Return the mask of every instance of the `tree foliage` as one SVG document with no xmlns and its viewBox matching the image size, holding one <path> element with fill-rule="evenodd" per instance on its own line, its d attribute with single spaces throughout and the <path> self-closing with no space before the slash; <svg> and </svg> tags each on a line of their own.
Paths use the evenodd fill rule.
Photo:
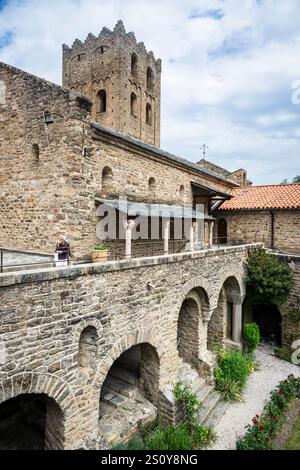
<svg viewBox="0 0 300 470">
<path fill-rule="evenodd" d="M 276 255 L 272 255 L 268 253 L 262 248 L 257 248 L 249 257 L 247 263 L 247 276 L 246 280 L 247 286 L 247 293 L 248 297 L 253 304 L 256 305 L 262 304 L 263 305 L 280 305 L 286 302 L 290 292 L 292 283 L 292 271 L 289 265 L 279 259 Z"/>
</svg>

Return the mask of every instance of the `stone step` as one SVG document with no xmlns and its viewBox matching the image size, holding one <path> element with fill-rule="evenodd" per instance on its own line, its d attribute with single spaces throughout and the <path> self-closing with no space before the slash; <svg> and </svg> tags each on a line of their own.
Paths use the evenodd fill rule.
<svg viewBox="0 0 300 470">
<path fill-rule="evenodd" d="M 221 400 L 207 417 L 203 424 L 207 425 L 208 426 L 213 430 L 214 430 L 222 417 L 226 412 L 228 408 L 230 403 L 225 401 Z"/>
<path fill-rule="evenodd" d="M 113 407 L 114 408 L 118 408 L 122 405 L 124 405 L 126 401 L 126 397 L 123 396 L 109 390 L 104 387 L 103 394 L 101 398 L 101 401 Z"/>
<path fill-rule="evenodd" d="M 138 378 L 135 372 L 131 370 L 125 368 L 121 368 L 117 366 L 112 366 L 109 372 L 109 375 L 113 377 L 121 380 L 126 383 L 133 385 L 137 385 L 138 383 Z"/>
<path fill-rule="evenodd" d="M 107 389 L 112 392 L 117 392 L 117 393 L 126 397 L 130 398 L 134 396 L 136 390 L 136 386 L 134 386 L 114 377 L 109 374 L 108 375 L 103 386 Z"/>
<path fill-rule="evenodd" d="M 204 402 L 207 396 L 212 392 L 213 388 L 211 385 L 206 384 L 205 380 L 204 383 L 199 386 L 194 392 L 195 392 L 198 398 L 201 402 Z"/>
<path fill-rule="evenodd" d="M 199 412 L 198 421 L 199 425 L 204 423 L 220 401 L 220 394 L 212 389 L 210 392 L 206 397 L 202 404 L 202 406 Z"/>
</svg>

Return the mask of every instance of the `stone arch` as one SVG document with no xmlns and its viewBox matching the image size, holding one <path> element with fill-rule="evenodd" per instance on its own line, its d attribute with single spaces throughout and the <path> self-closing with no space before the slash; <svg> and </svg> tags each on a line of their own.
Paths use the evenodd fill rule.
<svg viewBox="0 0 300 470">
<path fill-rule="evenodd" d="M 98 113 L 105 113 L 107 109 L 107 95 L 106 90 L 102 89 L 97 93 L 98 107 Z"/>
<path fill-rule="evenodd" d="M 76 324 L 73 330 L 73 340 L 75 344 L 78 344 L 81 334 L 85 328 L 90 327 L 90 326 L 94 327 L 97 331 L 98 341 L 103 335 L 103 326 L 100 320 L 94 319 L 86 319 Z"/>
<path fill-rule="evenodd" d="M 21 394 L 28 394 L 32 393 L 39 394 L 44 394 L 54 399 L 62 409 L 65 414 L 66 411 L 66 405 L 68 400 L 72 406 L 69 409 L 75 410 L 78 406 L 74 393 L 68 383 L 62 379 L 52 374 L 27 372 L 26 374 L 25 372 L 13 376 L 9 379 L 0 383 L 0 403 Z"/>
<path fill-rule="evenodd" d="M 149 192 L 154 192 L 156 188 L 156 181 L 154 177 L 150 177 L 148 181 L 148 188 Z"/>
<path fill-rule="evenodd" d="M 19 397 L 44 397 L 49 400 L 47 402 L 47 413 L 45 427 L 45 446 L 49 449 L 62 449 L 66 448 L 66 444 L 68 428 L 70 424 L 70 417 L 76 413 L 78 409 L 78 405 L 74 394 L 67 382 L 51 374 L 35 373 L 30 372 L 15 375 L 0 384 L 0 404 L 13 400 Z"/>
<path fill-rule="evenodd" d="M 100 390 L 107 375 L 110 369 L 113 364 L 120 356 L 124 352 L 128 350 L 132 347 L 139 344 L 143 343 L 147 343 L 156 349 L 161 365 L 161 360 L 163 352 L 163 346 L 157 335 L 157 330 L 151 330 L 146 328 L 144 329 L 135 329 L 125 335 L 115 343 L 113 347 L 109 350 L 105 356 L 100 362 L 95 374 L 93 382 L 93 387 Z"/>
<path fill-rule="evenodd" d="M 221 278 L 218 286 L 216 289 L 216 294 L 212 303 L 213 308 L 208 326 L 208 342 L 210 345 L 214 344 L 223 345 L 225 340 L 233 341 L 233 340 L 236 335 L 233 330 L 237 328 L 237 324 L 240 323 L 239 328 L 240 332 L 242 325 L 241 309 L 245 294 L 245 290 L 242 273 L 236 272 L 229 272 Z"/>
<path fill-rule="evenodd" d="M 111 168 L 107 166 L 103 168 L 102 173 L 102 189 L 103 191 L 111 189 L 113 180 L 113 173 Z"/>
<path fill-rule="evenodd" d="M 196 276 L 185 283 L 180 293 L 178 304 L 179 302 L 178 312 L 182 303 L 186 297 L 192 290 L 196 288 L 198 289 L 202 289 L 207 299 L 206 305 L 202 305 L 202 314 L 204 319 L 208 321 L 212 308 L 212 301 L 214 294 L 213 286 L 209 281 L 201 276 Z"/>
<path fill-rule="evenodd" d="M 154 74 L 152 69 L 149 65 L 147 68 L 146 78 L 147 80 L 147 91 L 152 92 L 153 92 L 154 88 Z"/>
<path fill-rule="evenodd" d="M 133 91 L 130 96 L 130 112 L 132 116 L 137 116 L 137 96 Z"/>
<path fill-rule="evenodd" d="M 148 125 L 152 125 L 152 108 L 150 103 L 147 103 L 146 108 L 146 122 Z"/>
<path fill-rule="evenodd" d="M 136 77 L 137 76 L 138 64 L 138 57 L 136 53 L 134 51 L 131 56 L 131 72 L 132 76 Z"/>
<path fill-rule="evenodd" d="M 201 287 L 197 286 L 187 293 L 181 305 L 177 322 L 177 345 L 178 353 L 180 357 L 198 370 L 199 368 L 199 359 L 201 354 L 207 350 L 207 323 L 205 320 L 205 314 L 207 315 L 209 311 L 209 301 L 206 291 Z"/>
</svg>

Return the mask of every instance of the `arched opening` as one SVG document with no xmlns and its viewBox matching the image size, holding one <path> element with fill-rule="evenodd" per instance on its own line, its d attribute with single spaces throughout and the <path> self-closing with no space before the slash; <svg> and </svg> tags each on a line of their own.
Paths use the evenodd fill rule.
<svg viewBox="0 0 300 470">
<path fill-rule="evenodd" d="M 0 404 L 0 450 L 44 450 L 42 449 L 56 450 L 63 449 L 64 445 L 64 430 L 63 413 L 55 400 L 44 394 L 23 394 L 8 400 Z"/>
<path fill-rule="evenodd" d="M 135 116 L 136 118 L 137 114 L 137 97 L 135 93 L 133 92 L 132 91 L 130 100 L 131 110 L 131 115 Z"/>
<path fill-rule="evenodd" d="M 156 185 L 156 181 L 154 177 L 151 177 L 148 182 L 148 188 L 150 192 L 151 192 L 155 191 Z"/>
<path fill-rule="evenodd" d="M 136 77 L 137 75 L 137 70 L 138 58 L 136 53 L 132 53 L 131 58 L 131 72 L 132 76 Z"/>
<path fill-rule="evenodd" d="M 78 360 L 78 364 L 80 369 L 92 369 L 92 370 L 96 367 L 97 349 L 97 345 L 98 337 L 96 328 L 92 326 L 87 326 L 82 332 L 80 336 L 79 343 Z"/>
<path fill-rule="evenodd" d="M 153 71 L 151 67 L 148 67 L 147 70 L 147 91 L 152 92 L 153 92 L 154 88 L 154 76 Z"/>
<path fill-rule="evenodd" d="M 99 412 L 99 428 L 103 438 L 111 442 L 125 441 L 124 440 L 138 430 L 139 424 L 156 418 L 157 413 L 157 409 L 159 398 L 159 375 L 160 369 L 159 358 L 156 349 L 148 343 L 142 343 L 132 347 L 123 353 L 112 365 L 101 388 Z"/>
<path fill-rule="evenodd" d="M 105 191 L 111 189 L 113 178 L 113 173 L 110 167 L 106 166 L 102 171 L 102 190 Z"/>
<path fill-rule="evenodd" d="M 209 346 L 218 345 L 223 345 L 227 342 L 240 342 L 240 336 L 242 328 L 242 316 L 238 317 L 238 312 L 241 307 L 240 305 L 241 299 L 241 293 L 239 284 L 236 278 L 230 275 L 225 281 L 219 293 L 218 304 L 211 317 L 208 327 L 208 338 Z"/>
<path fill-rule="evenodd" d="M 218 221 L 218 238 L 217 243 L 222 244 L 226 244 L 227 242 L 227 221 L 223 218 Z"/>
<path fill-rule="evenodd" d="M 194 299 L 189 298 L 184 300 L 180 310 L 178 321 L 177 330 L 177 343 L 179 356 L 184 360 L 192 365 L 197 368 L 198 366 L 198 328 L 199 316 L 200 314 L 198 305 Z"/>
<path fill-rule="evenodd" d="M 259 326 L 261 338 L 262 341 L 269 344 L 273 346 L 281 346 L 282 342 L 282 317 L 280 312 L 276 305 L 254 305 L 253 308 L 253 321 Z"/>
<path fill-rule="evenodd" d="M 35 143 L 35 144 L 32 145 L 32 151 L 33 159 L 34 163 L 38 164 L 39 163 L 40 153 L 39 145 Z"/>
<path fill-rule="evenodd" d="M 150 104 L 148 103 L 147 102 L 146 109 L 146 122 L 147 124 L 152 125 L 152 109 Z"/>
<path fill-rule="evenodd" d="M 179 191 L 179 199 L 182 204 L 184 201 L 184 197 L 185 189 L 184 185 L 181 185 Z"/>
<path fill-rule="evenodd" d="M 200 354 L 207 351 L 207 328 L 203 321 L 203 313 L 207 310 L 209 310 L 209 302 L 206 292 L 200 287 L 198 287 L 189 292 L 182 304 L 180 310 L 177 325 L 177 345 L 179 356 L 186 362 L 198 370 L 199 366 L 199 360 Z"/>
<path fill-rule="evenodd" d="M 107 104 L 107 95 L 105 90 L 103 89 L 99 91 L 97 95 L 98 99 L 98 112 L 100 113 L 104 113 L 106 112 Z"/>
</svg>

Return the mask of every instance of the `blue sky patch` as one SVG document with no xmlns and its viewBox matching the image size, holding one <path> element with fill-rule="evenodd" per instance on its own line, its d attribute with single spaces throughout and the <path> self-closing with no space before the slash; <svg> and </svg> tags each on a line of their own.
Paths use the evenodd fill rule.
<svg viewBox="0 0 300 470">
<path fill-rule="evenodd" d="M 224 13 L 219 9 L 215 10 L 210 10 L 201 13 L 197 11 L 192 12 L 188 19 L 207 18 L 211 18 L 216 20 L 220 20 L 224 17 Z"/>
<path fill-rule="evenodd" d="M 4 34 L 5 35 L 0 36 L 0 49 L 6 47 L 12 43 L 14 38 L 14 34 L 10 31 L 9 31 Z"/>
</svg>

